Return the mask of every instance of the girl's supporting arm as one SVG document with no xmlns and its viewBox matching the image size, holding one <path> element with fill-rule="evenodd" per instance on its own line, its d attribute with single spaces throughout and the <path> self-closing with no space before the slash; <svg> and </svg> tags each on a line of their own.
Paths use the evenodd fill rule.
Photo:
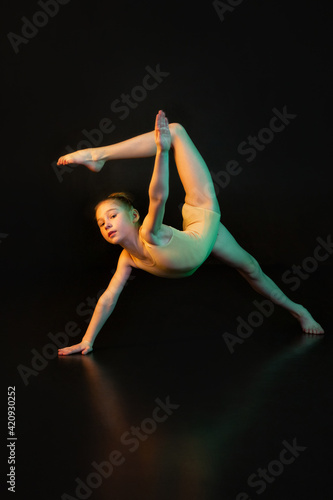
<svg viewBox="0 0 333 500">
<path fill-rule="evenodd" d="M 125 249 L 123 250 L 120 256 L 116 272 L 112 278 L 108 287 L 101 296 L 98 301 L 86 332 L 80 343 L 72 346 L 63 348 L 58 350 L 58 355 L 68 355 L 78 353 L 85 355 L 93 350 L 92 346 L 96 337 L 114 309 L 121 292 L 124 287 L 126 282 L 130 275 L 132 268 L 130 264 L 131 259 Z"/>
</svg>

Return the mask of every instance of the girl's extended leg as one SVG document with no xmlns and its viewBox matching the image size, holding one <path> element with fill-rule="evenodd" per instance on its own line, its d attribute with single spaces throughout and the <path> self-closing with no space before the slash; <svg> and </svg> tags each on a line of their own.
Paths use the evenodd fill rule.
<svg viewBox="0 0 333 500">
<path fill-rule="evenodd" d="M 150 157 L 155 156 L 156 152 L 156 144 L 154 138 L 154 132 L 149 132 L 135 137 L 112 145 L 95 148 L 88 148 L 83 150 L 79 150 L 61 157 L 58 159 L 58 165 L 77 164 L 83 164 L 91 170 L 97 172 L 101 170 L 105 162 L 109 160 L 124 159 Z"/>
<path fill-rule="evenodd" d="M 169 126 L 172 139 L 172 146 L 179 175 L 185 191 L 185 202 L 191 205 L 200 206 L 218 212 L 220 211 L 218 202 L 216 198 L 213 182 L 207 166 L 200 154 L 185 130 L 180 124 L 173 123 Z M 103 147 L 81 150 L 64 156 L 58 159 L 58 164 L 83 164 L 93 171 L 100 171 L 106 160 L 114 160 L 118 159 L 151 157 L 156 155 L 155 131 L 152 131 L 115 144 Z"/>
<path fill-rule="evenodd" d="M 249 283 L 253 289 L 270 300 L 274 303 L 287 309 L 300 323 L 302 328 L 305 333 L 318 334 L 324 333 L 323 328 L 316 322 L 308 311 L 301 305 L 296 303 L 289 299 L 275 283 L 264 273 L 256 259 L 241 247 L 227 229 L 226 227 L 220 224 L 219 230 L 216 242 L 212 252 L 215 256 L 238 271 Z"/>
</svg>

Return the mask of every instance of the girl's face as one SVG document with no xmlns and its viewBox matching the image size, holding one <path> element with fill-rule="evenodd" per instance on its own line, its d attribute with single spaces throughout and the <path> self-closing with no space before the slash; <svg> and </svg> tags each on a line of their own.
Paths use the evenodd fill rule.
<svg viewBox="0 0 333 500">
<path fill-rule="evenodd" d="M 136 222 L 138 219 L 138 212 L 134 209 L 130 209 L 124 206 L 116 200 L 107 200 L 98 206 L 96 213 L 96 219 L 102 235 L 106 241 L 112 244 L 118 244 L 132 232 Z"/>
</svg>

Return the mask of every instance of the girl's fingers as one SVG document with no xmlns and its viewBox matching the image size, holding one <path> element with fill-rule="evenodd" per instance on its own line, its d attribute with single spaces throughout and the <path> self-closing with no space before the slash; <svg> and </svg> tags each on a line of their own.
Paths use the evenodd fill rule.
<svg viewBox="0 0 333 500">
<path fill-rule="evenodd" d="M 167 119 L 165 114 L 164 111 L 160 110 L 156 116 L 155 125 L 155 129 L 159 129 L 164 126 L 164 127 L 168 126 L 168 119 Z"/>
<path fill-rule="evenodd" d="M 63 355 L 68 355 L 78 351 L 80 349 L 76 349 L 73 347 L 65 347 L 67 348 L 60 349 L 58 350 L 58 354 Z"/>
<path fill-rule="evenodd" d="M 93 350 L 91 344 L 86 341 L 82 343 L 76 345 L 63 348 L 58 350 L 58 355 L 69 355 L 82 352 L 83 355 L 87 354 L 91 351 Z M 87 345 L 81 345 L 83 344 L 89 344 Z"/>
<path fill-rule="evenodd" d="M 62 355 L 66 355 L 71 354 L 71 351 L 66 349 L 66 350 L 64 349 L 59 351 L 58 350 L 58 354 Z"/>
<path fill-rule="evenodd" d="M 161 118 L 160 110 L 156 116 L 155 125 L 156 130 L 157 129 L 159 129 L 161 124 L 160 122 L 161 122 L 160 118 Z"/>
</svg>

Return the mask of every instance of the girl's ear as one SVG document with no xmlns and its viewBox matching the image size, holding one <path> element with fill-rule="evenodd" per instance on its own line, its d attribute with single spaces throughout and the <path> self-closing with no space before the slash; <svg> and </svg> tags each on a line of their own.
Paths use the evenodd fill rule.
<svg viewBox="0 0 333 500">
<path fill-rule="evenodd" d="M 138 211 L 135 209 L 134 208 L 132 213 L 133 219 L 133 221 L 136 222 L 140 219 L 140 215 Z"/>
</svg>

